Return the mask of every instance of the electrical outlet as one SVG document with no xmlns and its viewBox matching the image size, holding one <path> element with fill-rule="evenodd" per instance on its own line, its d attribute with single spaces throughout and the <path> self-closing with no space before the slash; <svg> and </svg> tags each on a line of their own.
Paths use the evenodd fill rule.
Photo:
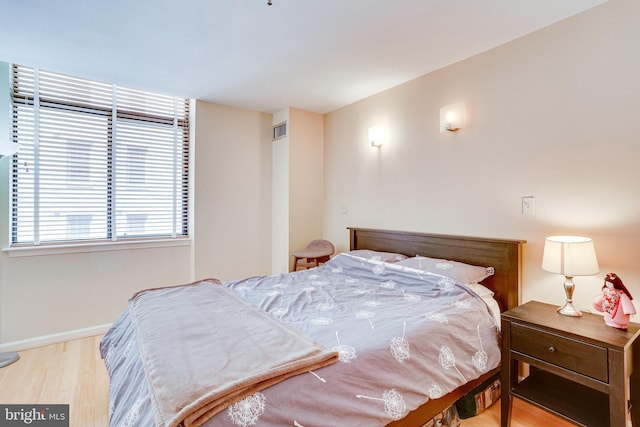
<svg viewBox="0 0 640 427">
<path fill-rule="evenodd" d="M 535 215 L 535 197 L 533 196 L 524 196 L 526 197 L 522 197 L 522 214 L 525 215 Z"/>
</svg>

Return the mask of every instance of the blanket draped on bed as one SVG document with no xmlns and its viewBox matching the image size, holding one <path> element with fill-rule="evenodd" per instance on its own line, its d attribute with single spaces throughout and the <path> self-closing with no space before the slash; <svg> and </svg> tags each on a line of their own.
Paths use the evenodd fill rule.
<svg viewBox="0 0 640 427">
<path fill-rule="evenodd" d="M 142 362 L 147 378 L 156 426 L 199 426 L 232 403 L 292 376 L 328 365 L 338 360 L 338 354 L 328 350 L 305 335 L 238 297 L 213 279 L 177 287 L 146 290 L 135 294 L 128 303 Z"/>
</svg>

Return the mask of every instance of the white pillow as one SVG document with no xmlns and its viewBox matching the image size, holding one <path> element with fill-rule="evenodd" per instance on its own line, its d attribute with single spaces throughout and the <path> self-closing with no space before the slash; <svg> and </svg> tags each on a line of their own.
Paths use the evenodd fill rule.
<svg viewBox="0 0 640 427">
<path fill-rule="evenodd" d="M 428 257 L 416 256 L 417 257 L 408 258 L 396 263 L 399 265 L 424 271 L 429 273 L 447 277 L 467 285 L 477 283 L 494 274 L 494 267 L 488 267 L 476 266 L 460 262 Z"/>
<path fill-rule="evenodd" d="M 483 285 L 478 283 L 473 283 L 466 285 L 477 294 L 482 297 L 493 297 L 495 293 Z"/>
<path fill-rule="evenodd" d="M 482 300 L 486 303 L 491 314 L 495 325 L 498 331 L 501 329 L 501 314 L 499 305 L 495 299 L 491 296 L 481 296 Z M 488 288 L 487 291 L 492 292 Z M 482 286 L 481 284 L 477 286 Z"/>
<path fill-rule="evenodd" d="M 407 259 L 407 256 L 397 253 L 383 252 L 364 249 L 359 250 L 353 250 L 346 252 L 347 254 L 358 257 L 367 259 L 371 259 L 389 263 L 396 263 L 403 260 Z"/>
</svg>

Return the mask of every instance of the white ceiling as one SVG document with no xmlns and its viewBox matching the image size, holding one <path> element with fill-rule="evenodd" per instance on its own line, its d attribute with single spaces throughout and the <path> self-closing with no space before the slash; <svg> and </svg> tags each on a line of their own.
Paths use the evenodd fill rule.
<svg viewBox="0 0 640 427">
<path fill-rule="evenodd" d="M 294 107 L 321 113 L 328 112 L 511 40 L 598 5 L 607 0 L 273 0 L 272 7 L 262 0 L 1 0 L 0 39 L 0 60 L 158 92 L 195 98 L 269 113 L 284 107 Z"/>
</svg>

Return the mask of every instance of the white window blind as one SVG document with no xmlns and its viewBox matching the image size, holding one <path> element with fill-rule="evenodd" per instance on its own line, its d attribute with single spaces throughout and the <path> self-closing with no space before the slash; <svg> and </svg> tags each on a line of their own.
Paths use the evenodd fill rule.
<svg viewBox="0 0 640 427">
<path fill-rule="evenodd" d="M 12 242 L 13 246 L 89 240 L 109 241 L 129 238 L 188 237 L 188 191 L 189 99 L 160 95 L 14 65 L 13 70 L 13 140 L 20 144 L 20 150 L 13 160 L 12 185 Z"/>
</svg>

